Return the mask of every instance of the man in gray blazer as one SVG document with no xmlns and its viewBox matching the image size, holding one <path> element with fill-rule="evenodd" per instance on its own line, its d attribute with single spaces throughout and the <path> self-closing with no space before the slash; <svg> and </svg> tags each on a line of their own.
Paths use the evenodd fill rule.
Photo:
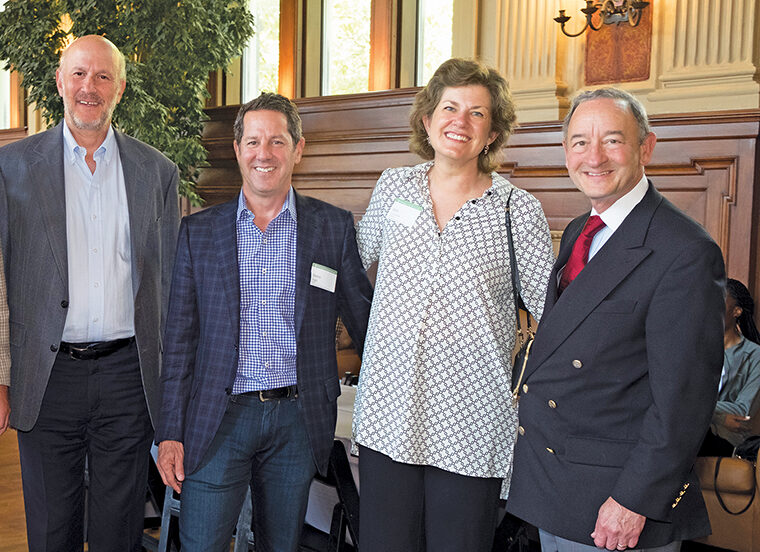
<svg viewBox="0 0 760 552">
<path fill-rule="evenodd" d="M 0 244 L 4 255 L 10 317 L 10 423 L 18 433 L 30 550 L 82 550 L 85 461 L 89 472 L 88 537 L 90 551 L 140 550 L 148 460 L 156 414 L 161 347 L 160 340 L 178 228 L 177 167 L 156 150 L 111 128 L 111 116 L 125 89 L 125 60 L 113 44 L 99 36 L 82 36 L 63 52 L 55 80 L 64 103 L 65 121 L 51 129 L 0 149 Z"/>
</svg>

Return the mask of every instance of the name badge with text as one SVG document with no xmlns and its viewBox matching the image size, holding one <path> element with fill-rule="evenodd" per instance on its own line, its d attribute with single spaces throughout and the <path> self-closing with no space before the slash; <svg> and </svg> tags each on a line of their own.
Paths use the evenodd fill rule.
<svg viewBox="0 0 760 552">
<path fill-rule="evenodd" d="M 399 223 L 405 226 L 409 227 L 413 226 L 417 218 L 424 208 L 411 202 L 399 198 L 395 200 L 387 215 L 388 219 Z"/>
<path fill-rule="evenodd" d="M 334 293 L 337 279 L 337 271 L 331 268 L 313 262 L 311 270 L 311 276 L 310 285 Z"/>
</svg>

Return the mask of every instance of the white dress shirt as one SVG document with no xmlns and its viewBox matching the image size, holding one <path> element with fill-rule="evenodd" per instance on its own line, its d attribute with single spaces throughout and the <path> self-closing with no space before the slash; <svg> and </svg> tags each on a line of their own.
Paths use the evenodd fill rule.
<svg viewBox="0 0 760 552">
<path fill-rule="evenodd" d="M 77 144 L 67 125 L 63 124 L 64 147 L 65 211 L 66 216 L 69 304 L 62 340 L 75 343 L 113 340 L 134 335 L 134 302 L 131 270 L 132 262 L 129 216 L 124 176 L 118 149 L 113 130 L 110 126 L 106 138 L 93 154 L 96 164 L 95 172 L 91 173 L 85 161 L 86 150 Z"/>
<path fill-rule="evenodd" d="M 592 208 L 591 212 L 591 216 L 598 215 L 605 224 L 605 227 L 598 231 L 592 241 L 589 252 L 588 260 L 590 260 L 601 248 L 613 234 L 629 214 L 644 197 L 648 189 L 648 181 L 644 173 L 641 178 L 634 188 L 620 198 L 601 214 Z"/>
</svg>

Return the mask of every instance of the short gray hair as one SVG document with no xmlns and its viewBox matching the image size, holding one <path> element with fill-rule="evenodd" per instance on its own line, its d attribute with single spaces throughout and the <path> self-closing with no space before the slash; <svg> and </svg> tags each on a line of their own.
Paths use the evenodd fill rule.
<svg viewBox="0 0 760 552">
<path fill-rule="evenodd" d="M 585 91 L 578 93 L 573 99 L 570 109 L 564 119 L 562 127 L 563 136 L 563 140 L 567 140 L 568 129 L 570 121 L 575 111 L 579 105 L 587 101 L 601 98 L 605 98 L 623 102 L 627 105 L 633 115 L 639 130 L 639 144 L 643 143 L 651 132 L 647 114 L 645 108 L 637 98 L 628 92 L 620 89 L 609 87 Z"/>
</svg>

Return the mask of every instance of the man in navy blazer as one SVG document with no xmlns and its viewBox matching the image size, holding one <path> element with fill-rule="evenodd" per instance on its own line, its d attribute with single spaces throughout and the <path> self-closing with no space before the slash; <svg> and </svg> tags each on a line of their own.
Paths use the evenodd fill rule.
<svg viewBox="0 0 760 552">
<path fill-rule="evenodd" d="M 57 126 L 0 149 L 0 242 L 4 257 L 10 319 L 10 425 L 18 430 L 29 550 L 82 550 L 85 503 L 85 461 L 89 469 L 87 536 L 90 550 L 122 552 L 141 549 L 149 455 L 153 437 L 152 421 L 157 418 L 161 353 L 160 336 L 166 308 L 179 220 L 178 167 L 155 149 L 112 128 L 111 116 L 126 87 L 125 58 L 113 44 L 101 36 L 89 35 L 74 40 L 62 54 L 55 80 L 64 105 L 64 120 Z"/>
<path fill-rule="evenodd" d="M 241 107 L 234 125 L 234 147 L 243 180 L 241 194 L 234 200 L 185 218 L 181 224 L 165 340 L 161 419 L 155 440 L 159 445 L 158 465 L 165 483 L 181 493 L 180 536 L 184 551 L 226 551 L 248 486 L 252 490 L 256 550 L 284 552 L 297 550 L 305 513 L 310 483 L 317 470 L 325 474 L 336 421 L 336 400 L 340 392 L 335 349 L 337 315 L 341 317 L 360 353 L 366 333 L 372 291 L 358 254 L 351 213 L 294 192 L 290 182 L 293 168 L 300 160 L 304 145 L 297 107 L 281 95 L 266 93 Z"/>
<path fill-rule="evenodd" d="M 645 177 L 643 167 L 649 162 L 656 140 L 641 104 L 630 94 L 612 88 L 585 92 L 575 98 L 564 124 L 566 162 L 571 179 L 590 200 L 593 210 L 572 221 L 565 230 L 547 293 L 545 307 L 520 390 L 518 438 L 507 510 L 539 528 L 543 550 L 646 549 L 677 550 L 681 541 L 708 534 L 711 528 L 692 466 L 714 408 L 723 355 L 724 265 L 720 250 L 704 230 L 665 199 Z"/>
</svg>

